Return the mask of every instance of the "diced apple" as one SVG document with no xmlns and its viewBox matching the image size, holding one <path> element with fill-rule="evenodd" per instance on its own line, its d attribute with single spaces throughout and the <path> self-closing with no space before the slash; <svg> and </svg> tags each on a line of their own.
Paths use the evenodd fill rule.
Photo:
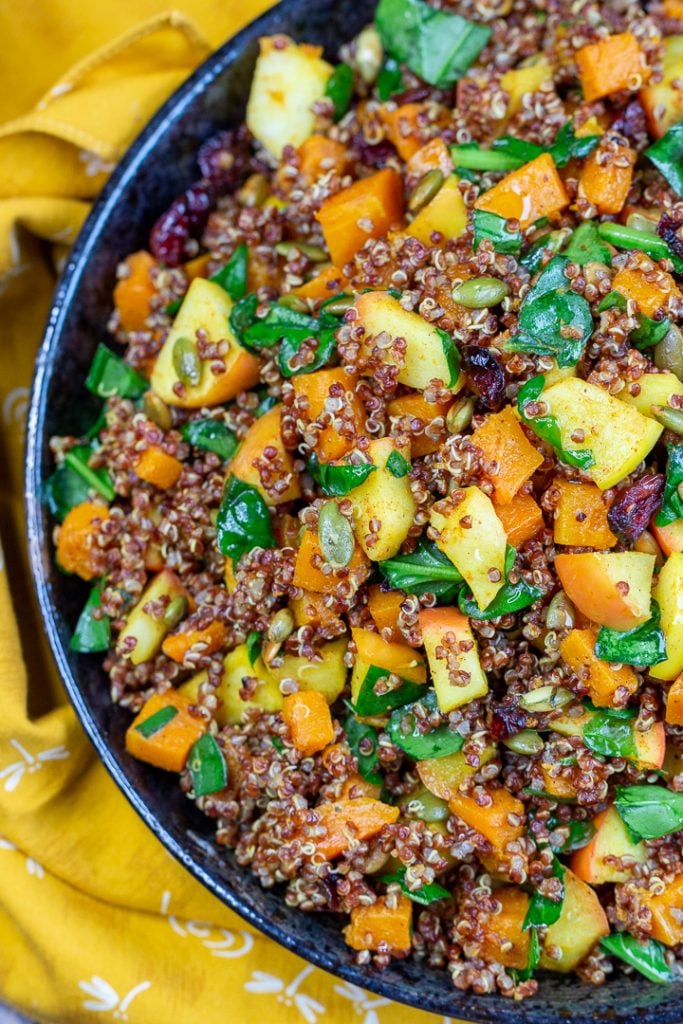
<svg viewBox="0 0 683 1024">
<path fill-rule="evenodd" d="M 199 408 L 223 403 L 255 385 L 259 377 L 260 361 L 237 342 L 230 328 L 228 320 L 233 305 L 226 291 L 217 284 L 202 278 L 194 278 L 156 360 L 151 376 L 151 385 L 156 394 L 167 404 L 184 408 Z M 183 384 L 179 394 L 175 389 L 181 384 L 174 362 L 174 346 L 182 338 L 194 343 L 199 330 L 204 332 L 211 343 L 224 342 L 230 347 L 222 358 L 226 368 L 219 374 L 212 373 L 212 360 L 201 360 L 199 382 L 195 385 Z"/>
<path fill-rule="evenodd" d="M 140 664 L 156 656 L 166 635 L 171 627 L 164 623 L 162 614 L 158 618 L 144 610 L 146 605 L 168 597 L 165 607 L 177 597 L 183 597 L 190 601 L 190 595 L 176 575 L 168 569 L 163 569 L 146 587 L 137 603 L 129 613 L 124 627 L 119 635 L 117 646 L 119 652 L 125 654 L 133 665 Z M 134 646 L 130 646 L 131 641 L 135 641 Z"/>
<path fill-rule="evenodd" d="M 351 490 L 348 496 L 353 505 L 354 529 L 358 543 L 369 558 L 374 561 L 382 561 L 395 555 L 405 540 L 413 523 L 416 509 L 408 474 L 397 476 L 387 466 L 387 461 L 394 456 L 402 472 L 401 461 L 410 462 L 410 445 L 399 447 L 392 437 L 371 440 L 367 453 L 377 469 L 369 475 L 361 485 Z"/>
<path fill-rule="evenodd" d="M 455 493 L 451 499 L 437 503 L 432 509 L 429 522 L 438 533 L 436 543 L 439 548 L 455 565 L 470 587 L 480 609 L 485 610 L 505 583 L 505 566 L 507 538 L 501 522 L 489 497 L 476 486 L 471 486 Z M 454 504 L 454 495 L 462 495 L 462 499 Z"/>
<path fill-rule="evenodd" d="M 284 656 L 282 665 L 268 669 L 272 676 L 280 683 L 286 678 L 295 679 L 301 691 L 314 691 L 323 695 L 330 705 L 339 697 L 346 683 L 348 671 L 344 660 L 348 645 L 346 638 L 341 638 L 322 645 L 318 651 L 320 661 L 288 654 Z"/>
<path fill-rule="evenodd" d="M 539 53 L 534 55 L 533 62 L 525 66 L 506 71 L 501 78 L 500 87 L 510 95 L 505 119 L 506 122 L 511 118 L 521 109 L 523 97 L 528 94 L 539 90 L 545 82 L 552 82 L 552 69 L 543 54 Z"/>
<path fill-rule="evenodd" d="M 641 770 L 657 770 L 662 768 L 666 752 L 666 737 L 664 723 L 657 720 L 645 733 L 634 729 L 634 735 L 636 750 L 635 762 Z"/>
<path fill-rule="evenodd" d="M 652 406 L 668 407 L 671 396 L 683 396 L 683 384 L 676 375 L 670 372 L 661 373 L 646 373 L 630 386 L 639 388 L 637 395 L 632 394 L 629 386 L 623 388 L 618 397 L 628 404 L 634 406 L 641 414 L 652 417 Z"/>
<path fill-rule="evenodd" d="M 649 670 L 654 678 L 662 680 L 674 680 L 683 670 L 683 553 L 675 552 L 669 556 L 660 573 L 653 595 L 659 604 L 661 616 L 661 627 L 665 636 L 667 659 Z"/>
<path fill-rule="evenodd" d="M 467 210 L 463 196 L 458 186 L 458 176 L 450 175 L 434 198 L 420 210 L 406 230 L 406 233 L 416 238 L 426 246 L 433 245 L 432 234 L 437 231 L 445 241 L 458 239 L 467 228 Z"/>
<path fill-rule="evenodd" d="M 632 472 L 651 450 L 664 428 L 654 420 L 641 414 L 637 409 L 611 396 L 606 390 L 579 378 L 568 378 L 544 390 L 540 399 L 547 405 L 549 414 L 556 418 L 560 429 L 563 448 L 570 452 L 585 449 L 590 450 L 594 463 L 586 471 L 602 490 L 612 487 Z M 574 439 L 577 434 L 585 439 L 579 442 Z"/>
<path fill-rule="evenodd" d="M 458 354 L 454 343 L 450 337 L 415 313 L 404 309 L 397 299 L 385 292 L 365 292 L 356 299 L 355 308 L 357 315 L 354 325 L 360 325 L 364 330 L 363 352 L 366 357 L 372 353 L 374 339 L 384 331 L 393 339 L 400 338 L 405 340 L 406 346 L 405 357 L 398 374 L 398 381 L 407 386 L 422 391 L 434 380 L 439 380 L 455 394 L 462 386 L 462 376 L 459 371 Z M 384 349 L 386 359 L 392 366 L 390 352 Z"/>
<path fill-rule="evenodd" d="M 683 672 L 673 682 L 666 697 L 666 710 L 665 714 L 666 722 L 672 725 L 678 726 L 683 725 Z M 670 753 L 674 748 L 667 748 L 665 752 L 665 760 L 668 760 Z M 677 774 L 679 769 L 672 773 Z"/>
<path fill-rule="evenodd" d="M 461 784 L 479 770 L 469 763 L 463 750 L 438 758 L 427 759 L 416 763 L 417 772 L 424 786 L 436 796 L 444 800 L 449 800 L 459 789 Z M 495 745 L 491 744 L 480 753 L 480 767 L 489 762 L 496 756 L 497 751 Z"/>
<path fill-rule="evenodd" d="M 249 429 L 243 442 L 228 467 L 227 473 L 258 490 L 268 505 L 275 506 L 282 503 L 297 499 L 301 494 L 298 476 L 294 469 L 292 455 L 284 447 L 281 432 L 281 416 L 282 406 L 278 404 L 257 419 Z M 263 451 L 267 448 L 275 450 L 277 455 L 266 458 Z M 264 476 L 269 484 L 268 490 L 263 483 Z"/>
<path fill-rule="evenodd" d="M 260 53 L 256 63 L 247 108 L 246 123 L 253 134 L 277 160 L 286 144 L 297 147 L 313 133 L 316 117 L 312 109 L 314 103 L 324 96 L 327 83 L 333 71 L 333 67 L 321 58 L 322 48 L 306 44 L 297 44 L 287 36 L 279 35 L 259 39 Z"/>
<path fill-rule="evenodd" d="M 586 726 L 594 716 L 594 712 L 590 711 L 581 704 L 576 704 L 569 711 L 565 711 L 556 718 L 548 720 L 548 728 L 553 731 L 559 734 L 567 737 L 578 736 L 582 736 Z"/>
<path fill-rule="evenodd" d="M 556 570 L 566 594 L 579 610 L 593 622 L 618 630 L 628 631 L 650 619 L 651 590 L 655 559 L 654 555 L 635 552 L 600 552 L 557 555 L 555 561 Z"/>
<path fill-rule="evenodd" d="M 433 608 L 421 610 L 419 617 L 424 646 L 427 654 L 431 676 L 440 710 L 446 714 L 455 709 L 487 694 L 488 682 L 480 663 L 475 639 L 470 626 L 469 619 L 454 608 Z M 443 647 L 447 652 L 447 658 L 439 657 L 436 651 Z M 449 669 L 449 661 L 457 660 L 457 668 Z"/>
<path fill-rule="evenodd" d="M 665 555 L 670 555 L 677 552 L 683 552 L 683 517 L 664 526 L 658 526 L 653 518 L 651 527 L 657 541 Z"/>
<path fill-rule="evenodd" d="M 597 815 L 593 820 L 595 834 L 587 845 L 573 853 L 570 862 L 571 868 L 578 878 L 591 885 L 626 882 L 631 876 L 632 872 L 615 865 L 613 858 L 629 857 L 635 864 L 643 864 L 647 859 L 647 849 L 644 842 L 633 843 L 629 837 L 624 824 L 615 806 L 611 805 L 608 809 Z"/>
<path fill-rule="evenodd" d="M 683 118 L 683 90 L 673 83 L 680 79 L 683 65 L 683 35 L 674 35 L 662 40 L 664 51 L 662 64 L 663 76 L 660 82 L 647 84 L 640 92 L 640 99 L 647 116 L 651 132 L 656 138 L 660 138 L 675 124 Z"/>
<path fill-rule="evenodd" d="M 540 966 L 545 969 L 563 973 L 571 972 L 587 955 L 595 944 L 609 933 L 609 927 L 606 915 L 598 897 L 592 888 L 575 875 L 569 868 L 564 877 L 565 897 L 561 914 L 558 920 L 548 928 L 545 944 L 545 950 L 552 946 L 557 948 L 560 954 L 558 959 L 552 958 L 544 951 L 541 955 Z"/>
<path fill-rule="evenodd" d="M 590 700 L 598 707 L 612 707 L 621 705 L 617 691 L 633 694 L 638 689 L 638 678 L 630 665 L 615 666 L 598 658 L 594 652 L 596 636 L 594 629 L 573 629 L 560 643 L 560 653 L 564 661 L 586 686 Z"/>
</svg>

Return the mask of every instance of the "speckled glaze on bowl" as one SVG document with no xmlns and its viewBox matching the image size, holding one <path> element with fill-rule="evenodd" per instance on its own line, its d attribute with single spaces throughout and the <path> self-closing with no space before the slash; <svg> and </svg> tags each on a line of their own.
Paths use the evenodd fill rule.
<svg viewBox="0 0 683 1024">
<path fill-rule="evenodd" d="M 476 1022 L 534 1024 L 617 1022 L 628 1024 L 678 1024 L 683 1020 L 683 985 L 671 987 L 648 984 L 640 976 L 626 977 L 597 989 L 557 975 L 543 975 L 539 996 L 516 1005 L 498 996 L 482 997 L 455 991 L 446 972 L 427 969 L 419 960 L 396 961 L 382 973 L 356 967 L 342 937 L 340 919 L 330 914 L 306 914 L 286 907 L 279 892 L 263 890 L 255 879 L 212 841 L 213 825 L 180 793 L 176 777 L 156 770 L 125 755 L 124 732 L 130 715 L 109 703 L 109 687 L 98 657 L 70 653 L 67 643 L 84 601 L 86 585 L 55 570 L 50 540 L 51 524 L 39 499 L 43 479 L 52 471 L 48 440 L 53 433 L 77 433 L 93 419 L 98 402 L 84 392 L 82 383 L 98 340 L 105 338 L 117 262 L 129 252 L 146 245 L 150 226 L 175 196 L 196 178 L 195 154 L 200 143 L 220 128 L 242 121 L 259 35 L 285 32 L 300 40 L 322 44 L 330 57 L 370 19 L 373 0 L 285 0 L 222 47 L 173 95 L 131 147 L 102 194 L 75 245 L 56 295 L 37 363 L 29 415 L 26 462 L 26 502 L 32 573 L 47 634 L 69 696 L 98 754 L 129 801 L 165 847 L 214 894 L 256 928 L 314 964 L 374 993 L 442 1015 Z M 218 966 L 210 983 L 217 986 L 226 982 Z"/>
</svg>

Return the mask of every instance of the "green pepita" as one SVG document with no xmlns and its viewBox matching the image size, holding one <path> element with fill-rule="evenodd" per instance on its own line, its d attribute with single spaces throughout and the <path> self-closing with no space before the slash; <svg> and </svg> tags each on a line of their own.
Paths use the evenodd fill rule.
<svg viewBox="0 0 683 1024">
<path fill-rule="evenodd" d="M 278 611 L 273 618 L 268 626 L 267 635 L 269 640 L 280 644 L 290 636 L 294 629 L 294 619 L 291 611 L 287 608 L 283 608 Z"/>
<path fill-rule="evenodd" d="M 251 207 L 261 207 L 267 198 L 269 193 L 269 188 L 267 180 L 264 176 L 258 173 L 254 173 L 248 177 L 238 193 L 239 200 L 244 206 Z"/>
<path fill-rule="evenodd" d="M 450 433 L 460 433 L 467 428 L 472 418 L 475 408 L 475 400 L 471 397 L 462 397 L 454 402 L 449 409 L 446 416 L 446 424 Z"/>
<path fill-rule="evenodd" d="M 143 408 L 146 416 L 164 431 L 170 430 L 173 424 L 172 415 L 169 408 L 161 398 L 154 391 L 150 390 L 145 393 L 143 400 Z"/>
<path fill-rule="evenodd" d="M 446 821 L 450 814 L 448 803 L 433 794 L 422 786 L 420 789 L 401 798 L 399 802 L 401 809 L 412 817 L 416 817 L 426 822 Z"/>
<path fill-rule="evenodd" d="M 571 601 L 563 591 L 559 591 L 552 599 L 546 611 L 546 627 L 551 630 L 564 629 L 568 629 L 573 627 L 575 623 L 575 609 Z"/>
<path fill-rule="evenodd" d="M 199 383 L 201 376 L 201 365 L 195 342 L 188 337 L 178 337 L 174 343 L 172 355 L 173 365 L 179 380 L 187 386 L 195 386 Z"/>
<path fill-rule="evenodd" d="M 308 306 L 305 300 L 292 293 L 288 293 L 280 297 L 278 300 L 279 305 L 283 306 L 295 312 L 302 313 L 308 313 Z"/>
<path fill-rule="evenodd" d="M 453 289 L 452 296 L 454 301 L 467 308 L 474 309 L 488 308 L 499 304 L 509 293 L 509 287 L 504 281 L 490 277 L 479 277 L 464 281 Z"/>
<path fill-rule="evenodd" d="M 320 510 L 318 525 L 318 535 L 323 558 L 334 568 L 346 567 L 351 561 L 355 546 L 355 538 L 349 521 L 340 511 L 336 502 L 331 501 L 324 504 Z"/>
<path fill-rule="evenodd" d="M 537 713 L 545 713 L 565 706 L 575 699 L 573 694 L 565 688 L 546 685 L 522 695 L 519 699 L 519 705 L 525 710 Z"/>
<path fill-rule="evenodd" d="M 651 233 L 656 232 L 657 220 L 638 212 L 633 212 L 627 217 L 626 226 L 635 230 Z"/>
<path fill-rule="evenodd" d="M 408 201 L 408 207 L 411 212 L 416 213 L 434 198 L 440 190 L 444 183 L 445 177 L 442 171 L 438 168 L 434 168 L 423 175 L 411 192 Z"/>
<path fill-rule="evenodd" d="M 183 595 L 179 595 L 171 600 L 164 613 L 163 618 L 163 624 L 170 630 L 174 629 L 185 616 L 188 609 L 188 599 Z"/>
<path fill-rule="evenodd" d="M 658 369 L 674 373 L 683 383 L 683 333 L 679 327 L 672 324 L 667 333 L 654 348 L 654 362 Z"/>
<path fill-rule="evenodd" d="M 368 84 L 372 84 L 376 79 L 382 65 L 384 57 L 383 49 L 379 34 L 372 24 L 361 31 L 356 40 L 355 57 L 355 63 L 364 81 Z"/>
<path fill-rule="evenodd" d="M 675 409 L 668 407 L 653 405 L 652 411 L 655 417 L 664 427 L 680 436 L 683 436 L 683 409 Z"/>
<path fill-rule="evenodd" d="M 327 301 L 324 306 L 324 312 L 334 316 L 342 316 L 354 305 L 355 297 L 349 294 L 342 294 Z"/>
<path fill-rule="evenodd" d="M 276 254 L 287 257 L 297 252 L 306 257 L 313 262 L 323 262 L 329 259 L 326 250 L 319 246 L 300 241 L 287 241 L 276 244 L 275 249 Z"/>
<path fill-rule="evenodd" d="M 539 753 L 543 748 L 544 744 L 542 739 L 538 732 L 534 730 L 522 730 L 522 731 L 502 741 L 504 745 L 513 752 L 520 754 L 533 755 Z"/>
</svg>

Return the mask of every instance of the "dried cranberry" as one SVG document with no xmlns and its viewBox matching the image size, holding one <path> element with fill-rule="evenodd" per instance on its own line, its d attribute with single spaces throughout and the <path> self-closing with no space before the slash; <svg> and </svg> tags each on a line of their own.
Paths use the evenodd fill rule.
<svg viewBox="0 0 683 1024">
<path fill-rule="evenodd" d="M 361 132 L 354 136 L 353 142 L 354 146 L 358 152 L 361 162 L 369 167 L 379 167 L 384 166 L 389 158 L 396 155 L 396 150 L 393 144 L 387 139 L 382 140 L 375 144 L 370 144 Z"/>
<path fill-rule="evenodd" d="M 494 707 L 490 727 L 490 732 L 493 739 L 497 741 L 502 741 L 522 731 L 527 727 L 528 719 L 527 713 L 519 706 L 505 703 Z"/>
<path fill-rule="evenodd" d="M 497 358 L 489 349 L 472 345 L 465 347 L 462 351 L 462 364 L 472 389 L 478 394 L 485 407 L 491 411 L 498 411 L 504 403 L 506 382 L 504 372 Z"/>
<path fill-rule="evenodd" d="M 203 177 L 209 181 L 214 188 L 223 191 L 230 191 L 238 185 L 248 166 L 250 152 L 248 141 L 243 132 L 221 131 L 203 144 L 199 151 L 198 162 Z"/>
<path fill-rule="evenodd" d="M 190 218 L 186 199 L 183 195 L 174 200 L 168 210 L 155 222 L 150 235 L 150 249 L 157 260 L 170 267 L 176 266 L 182 262 L 185 254 L 185 248 L 191 234 L 190 229 Z"/>
<path fill-rule="evenodd" d="M 431 87 L 425 83 L 405 90 L 401 93 L 391 97 L 392 101 L 396 102 L 399 106 L 404 104 L 421 102 L 429 98 L 433 91 Z"/>
<path fill-rule="evenodd" d="M 657 232 L 675 254 L 683 259 L 683 220 L 677 220 L 668 213 L 663 213 L 657 227 Z"/>
<path fill-rule="evenodd" d="M 199 182 L 189 187 L 184 194 L 189 220 L 190 231 L 195 236 L 201 233 L 204 229 L 215 200 L 213 189 L 207 183 Z"/>
<path fill-rule="evenodd" d="M 609 509 L 607 516 L 610 528 L 626 542 L 634 543 L 647 527 L 650 520 L 661 504 L 665 482 L 665 478 L 661 473 L 642 477 L 638 482 L 624 490 Z"/>
<path fill-rule="evenodd" d="M 631 143 L 635 144 L 636 148 L 640 149 L 643 143 L 648 137 L 648 132 L 646 116 L 641 103 L 636 99 L 629 103 L 617 115 L 611 126 L 613 130 L 621 134 Z"/>
</svg>

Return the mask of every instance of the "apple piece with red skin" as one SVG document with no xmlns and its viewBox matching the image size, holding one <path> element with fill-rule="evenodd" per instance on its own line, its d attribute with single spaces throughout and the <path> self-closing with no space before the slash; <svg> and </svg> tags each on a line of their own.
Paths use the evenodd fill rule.
<svg viewBox="0 0 683 1024">
<path fill-rule="evenodd" d="M 664 554 L 667 556 L 677 552 L 683 552 L 683 517 L 663 526 L 657 526 L 656 517 L 652 520 L 651 527 L 655 537 Z"/>
<path fill-rule="evenodd" d="M 627 631 L 647 621 L 650 617 L 652 579 L 655 562 L 654 555 L 641 552 L 610 552 L 596 553 L 562 554 L 556 556 L 555 565 L 559 578 L 566 593 L 579 610 L 593 622 L 616 630 Z"/>
<path fill-rule="evenodd" d="M 630 857 L 634 863 L 641 864 L 647 860 L 647 849 L 644 842 L 635 843 L 630 839 L 625 826 L 615 806 L 611 806 L 596 816 L 592 823 L 596 831 L 589 843 L 572 854 L 570 861 L 571 870 L 582 880 L 591 885 L 600 885 L 606 883 L 619 883 L 627 881 L 631 876 L 631 872 L 617 865 L 611 858 Z"/>
</svg>

